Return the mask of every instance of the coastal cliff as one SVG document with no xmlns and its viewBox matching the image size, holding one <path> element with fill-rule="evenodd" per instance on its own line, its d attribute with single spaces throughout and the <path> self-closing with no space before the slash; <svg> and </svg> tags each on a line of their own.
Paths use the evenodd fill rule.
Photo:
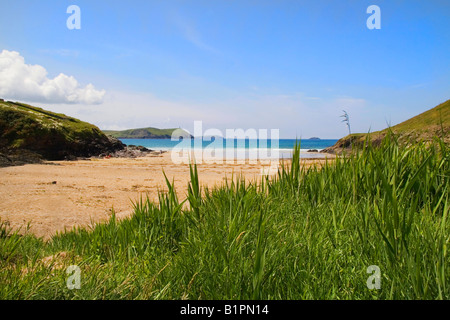
<svg viewBox="0 0 450 320">
<path fill-rule="evenodd" d="M 65 115 L 52 112 L 23 103 L 0 100 L 0 166 L 4 166 L 38 162 L 42 160 L 61 160 L 74 159 L 78 157 L 89 157 L 107 153 L 112 153 L 124 149 L 125 145 L 117 139 L 107 136 L 96 126 Z"/>
</svg>

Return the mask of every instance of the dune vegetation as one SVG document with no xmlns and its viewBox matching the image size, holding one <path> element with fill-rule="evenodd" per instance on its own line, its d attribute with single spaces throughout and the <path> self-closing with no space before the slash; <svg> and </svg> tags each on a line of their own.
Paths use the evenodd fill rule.
<svg viewBox="0 0 450 320">
<path fill-rule="evenodd" d="M 446 299 L 450 299 L 449 246 L 450 237 L 449 206 L 449 149 L 440 139 L 428 146 L 422 143 L 409 147 L 398 144 L 395 139 L 385 139 L 377 149 L 368 144 L 358 151 L 332 160 L 321 166 L 301 167 L 299 156 L 299 145 L 295 148 L 292 162 L 281 167 L 276 177 L 262 178 L 259 183 L 248 183 L 237 177 L 221 187 L 203 189 L 199 184 L 196 166 L 191 167 L 191 180 L 188 186 L 185 200 L 178 199 L 171 180 L 167 180 L 168 192 L 160 192 L 158 204 L 143 198 L 134 203 L 134 216 L 120 221 L 113 215 L 107 223 L 98 224 L 92 229 L 80 228 L 58 234 L 46 242 L 30 234 L 13 231 L 4 222 L 0 230 L 0 299 Z M 66 272 L 69 265 L 77 265 L 81 272 L 80 289 L 69 290 L 66 284 L 69 276 Z M 380 269 L 380 289 L 369 289 L 367 285 L 371 265 Z"/>
</svg>

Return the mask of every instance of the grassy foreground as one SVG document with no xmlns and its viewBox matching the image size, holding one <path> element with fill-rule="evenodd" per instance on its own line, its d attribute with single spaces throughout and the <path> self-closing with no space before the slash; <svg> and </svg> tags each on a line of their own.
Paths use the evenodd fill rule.
<svg viewBox="0 0 450 320">
<path fill-rule="evenodd" d="M 336 159 L 320 168 L 316 167 L 305 169 L 299 165 L 299 146 L 295 150 L 292 164 L 280 170 L 276 179 L 263 179 L 259 184 L 250 184 L 238 179 L 221 188 L 200 190 L 196 167 L 191 167 L 191 180 L 187 194 L 187 206 L 177 198 L 172 184 L 168 180 L 169 192 L 160 194 L 158 205 L 143 199 L 135 203 L 135 213 L 131 218 L 118 222 L 113 215 L 108 223 L 99 224 L 92 230 L 79 229 L 57 235 L 47 242 L 30 235 L 21 236 L 10 231 L 4 223 L 0 229 L 0 299 L 450 299 L 450 285 L 448 245 L 450 240 L 449 205 L 449 178 L 450 172 L 448 147 L 441 142 L 427 147 L 420 145 L 407 149 L 385 140 L 380 148 L 367 147 L 359 153 Z M 69 276 L 66 271 L 70 265 L 78 265 L 81 271 L 81 289 L 68 290 L 66 283 Z M 372 264 L 378 266 L 381 274 L 381 289 L 367 289 L 368 269 Z"/>
</svg>

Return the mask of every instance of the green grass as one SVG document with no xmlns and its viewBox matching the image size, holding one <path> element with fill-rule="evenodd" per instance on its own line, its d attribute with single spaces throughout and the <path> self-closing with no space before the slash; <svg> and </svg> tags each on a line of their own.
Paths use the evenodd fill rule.
<svg viewBox="0 0 450 320">
<path fill-rule="evenodd" d="M 0 102 L 0 125 L 2 136 L 7 138 L 10 136 L 18 141 L 16 147 L 22 147 L 20 140 L 25 140 L 32 136 L 46 133 L 47 131 L 64 136 L 67 140 L 72 141 L 86 137 L 97 136 L 103 135 L 100 129 L 93 125 L 65 115 L 49 111 L 23 103 L 15 102 Z"/>
<path fill-rule="evenodd" d="M 0 102 L 0 147 L 13 148 L 22 148 L 32 150 L 38 149 L 45 153 L 53 153 L 52 148 L 60 147 L 63 145 L 71 146 L 82 140 L 90 141 L 96 139 L 107 139 L 100 129 L 93 125 L 65 115 L 51 112 L 40 108 L 17 102 Z"/>
<path fill-rule="evenodd" d="M 449 149 L 441 140 L 427 146 L 421 144 L 408 148 L 397 145 L 394 139 L 386 139 L 378 149 L 366 144 L 364 149 L 329 162 L 321 167 L 300 167 L 299 146 L 295 148 L 292 163 L 281 169 L 275 179 L 264 178 L 258 183 L 249 183 L 238 177 L 222 187 L 207 189 L 200 188 L 196 166 L 191 167 L 191 180 L 183 202 L 178 198 L 171 182 L 167 179 L 168 193 L 160 193 L 157 205 L 143 197 L 134 203 L 134 216 L 119 222 L 114 216 L 106 223 L 96 225 L 92 230 L 78 229 L 59 234 L 46 243 L 30 235 L 22 236 L 11 232 L 5 224 L 0 229 L 0 299 L 450 299 L 450 285 L 448 245 L 450 240 L 449 205 Z M 81 289 L 68 290 L 66 268 L 73 263 L 81 267 Z M 369 275 L 366 270 L 370 265 L 377 265 L 381 271 L 381 290 L 369 290 L 365 284 Z M 66 254 L 49 261 L 42 258 L 62 252 Z"/>
</svg>

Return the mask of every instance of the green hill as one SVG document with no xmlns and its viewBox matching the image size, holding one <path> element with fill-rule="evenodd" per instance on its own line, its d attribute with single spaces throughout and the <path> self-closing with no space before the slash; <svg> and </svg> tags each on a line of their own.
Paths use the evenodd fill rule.
<svg viewBox="0 0 450 320">
<path fill-rule="evenodd" d="M 398 133 L 407 134 L 414 132 L 424 133 L 428 132 L 433 134 L 441 132 L 441 124 L 448 130 L 450 126 L 450 100 L 448 100 L 433 108 L 418 115 L 403 122 L 392 127 L 393 131 Z"/>
<path fill-rule="evenodd" d="M 150 127 L 146 127 L 148 128 L 143 128 L 131 129 L 119 131 L 107 130 L 103 130 L 104 133 L 112 137 L 119 139 L 169 139 L 172 137 L 172 133 L 176 130 L 181 130 L 181 135 L 185 137 L 192 137 L 187 132 L 181 129 L 175 128 L 165 129 L 161 129 Z"/>
<path fill-rule="evenodd" d="M 397 136 L 399 141 L 405 143 L 414 143 L 420 141 L 431 141 L 435 136 L 442 138 L 446 144 L 450 144 L 450 100 L 449 100 L 440 104 L 439 105 L 416 116 L 389 128 L 383 130 L 370 133 L 370 138 L 375 145 L 378 143 L 391 131 Z M 321 151 L 328 153 L 339 153 L 346 149 L 350 149 L 352 144 L 355 145 L 362 145 L 366 138 L 367 134 L 358 133 L 349 135 L 337 141 L 335 145 Z"/>
<path fill-rule="evenodd" d="M 14 157 L 27 155 L 34 159 L 41 158 L 51 160 L 59 160 L 77 157 L 86 157 L 99 155 L 103 153 L 108 153 L 123 149 L 125 146 L 119 140 L 108 137 L 96 126 L 62 114 L 52 112 L 23 103 L 0 100 L 0 154 L 3 160 L 1 162 L 5 164 Z M 22 160 L 26 163 L 27 159 Z"/>
</svg>

